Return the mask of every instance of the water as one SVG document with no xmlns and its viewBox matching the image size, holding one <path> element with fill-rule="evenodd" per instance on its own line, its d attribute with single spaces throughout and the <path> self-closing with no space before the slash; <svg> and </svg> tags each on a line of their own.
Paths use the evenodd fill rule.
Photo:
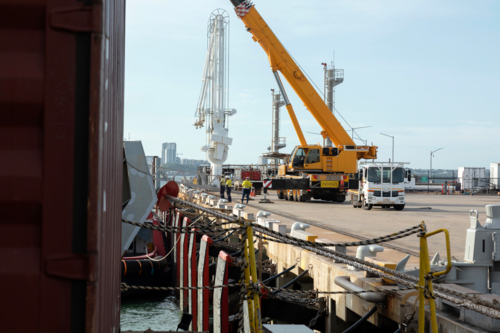
<svg viewBox="0 0 500 333">
<path fill-rule="evenodd" d="M 149 328 L 155 331 L 175 331 L 182 317 L 182 312 L 179 307 L 179 303 L 174 296 L 155 296 L 127 299 L 122 299 L 121 308 L 121 331 L 133 330 L 136 331 L 143 331 Z"/>
</svg>

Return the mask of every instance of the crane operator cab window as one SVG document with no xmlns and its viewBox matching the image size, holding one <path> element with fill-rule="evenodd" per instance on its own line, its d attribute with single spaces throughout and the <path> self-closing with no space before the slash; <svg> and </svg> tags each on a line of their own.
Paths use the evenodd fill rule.
<svg viewBox="0 0 500 333">
<path fill-rule="evenodd" d="M 301 168 L 304 167 L 304 164 L 308 149 L 303 148 L 299 148 L 296 152 L 293 158 L 293 161 L 292 166 Z"/>
<path fill-rule="evenodd" d="M 305 164 L 311 164 L 320 162 L 320 150 L 318 149 L 311 149 L 307 155 L 305 162 Z"/>
</svg>

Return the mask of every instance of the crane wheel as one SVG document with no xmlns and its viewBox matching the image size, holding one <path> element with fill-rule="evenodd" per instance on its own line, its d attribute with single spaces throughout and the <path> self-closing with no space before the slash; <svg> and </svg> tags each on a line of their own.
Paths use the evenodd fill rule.
<svg viewBox="0 0 500 333">
<path fill-rule="evenodd" d="M 288 201 L 289 199 L 288 194 L 288 190 L 283 190 L 283 195 L 284 199 Z"/>
<path fill-rule="evenodd" d="M 296 202 L 299 202 L 299 194 L 300 190 L 294 190 L 294 198 Z"/>
<path fill-rule="evenodd" d="M 283 199 L 285 198 L 284 193 L 284 191 L 282 190 L 277 190 L 277 193 L 278 199 Z"/>
<path fill-rule="evenodd" d="M 290 201 L 294 201 L 294 195 L 293 190 L 288 190 L 288 200 Z"/>
</svg>

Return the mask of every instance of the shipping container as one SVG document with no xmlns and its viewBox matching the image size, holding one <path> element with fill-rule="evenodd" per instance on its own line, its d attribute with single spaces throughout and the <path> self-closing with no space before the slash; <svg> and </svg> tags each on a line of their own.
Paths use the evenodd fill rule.
<svg viewBox="0 0 500 333">
<path fill-rule="evenodd" d="M 2 286 L 2 332 L 119 332 L 120 290 L 120 263 L 123 136 L 123 105 L 125 2 L 121 0 L 1 0 L 0 5 L 0 160 L 0 209 L 2 213 L 0 227 L 0 282 Z"/>
<path fill-rule="evenodd" d="M 458 180 L 461 184 L 462 190 L 467 190 L 487 188 L 489 185 L 489 179 L 486 178 L 485 173 L 485 168 L 477 167 L 458 167 Z"/>
<path fill-rule="evenodd" d="M 500 189 L 500 163 L 490 163 L 490 188 L 493 189 Z"/>
</svg>

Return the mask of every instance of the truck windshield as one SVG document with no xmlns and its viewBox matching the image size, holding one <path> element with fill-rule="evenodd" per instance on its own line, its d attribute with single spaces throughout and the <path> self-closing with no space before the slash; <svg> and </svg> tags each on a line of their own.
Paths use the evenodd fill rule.
<svg viewBox="0 0 500 333">
<path fill-rule="evenodd" d="M 384 183 L 390 183 L 390 179 L 391 175 L 390 176 L 391 168 L 389 167 L 384 167 L 382 172 L 382 168 L 374 167 L 370 167 L 368 170 L 368 181 L 370 182 L 379 183 L 383 182 Z M 402 168 L 396 168 L 393 172 L 393 183 L 399 183 L 404 181 L 404 173 Z"/>
</svg>

